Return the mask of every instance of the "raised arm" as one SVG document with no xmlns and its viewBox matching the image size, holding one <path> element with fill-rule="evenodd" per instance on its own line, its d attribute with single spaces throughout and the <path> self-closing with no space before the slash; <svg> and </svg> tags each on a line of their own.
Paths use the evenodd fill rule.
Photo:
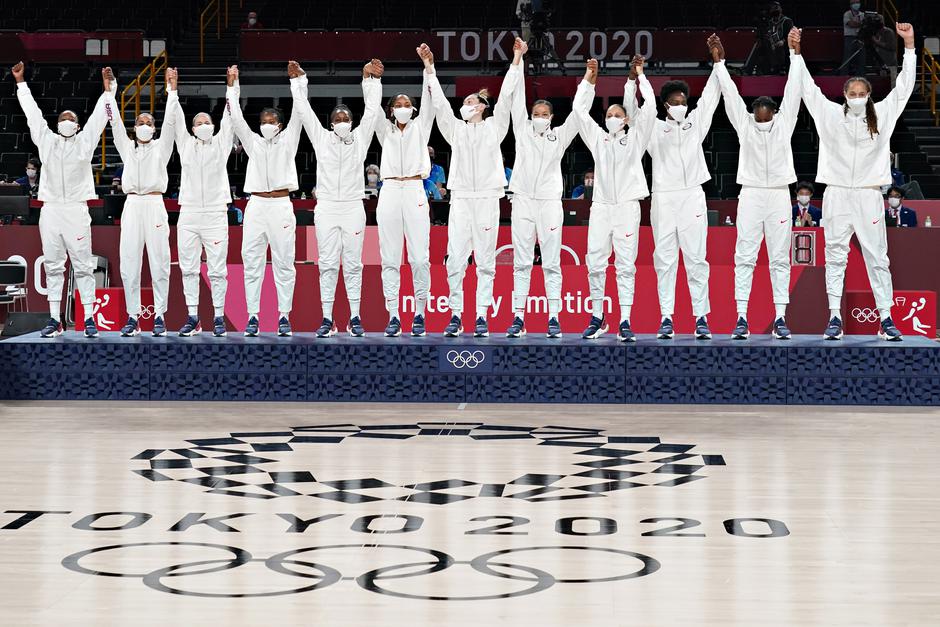
<svg viewBox="0 0 940 627">
<path fill-rule="evenodd" d="M 714 66 L 711 74 L 704 88 L 696 109 L 689 115 L 690 119 L 698 122 L 698 132 L 703 142 L 709 130 L 716 110 L 721 97 L 721 92 L 717 74 L 717 67 L 725 64 L 725 55 L 723 47 L 717 35 L 713 34 L 709 38 L 707 44 L 711 53 Z"/>
<path fill-rule="evenodd" d="M 593 152 L 595 146 L 604 133 L 600 126 L 590 117 L 590 108 L 595 96 L 595 86 L 597 78 L 598 63 L 596 59 L 589 59 L 586 64 L 586 71 L 583 79 L 579 84 L 573 104 L 573 113 L 577 118 L 580 124 L 580 132 L 584 141 Z"/>
<path fill-rule="evenodd" d="M 801 68 L 798 63 L 794 63 L 795 52 L 791 47 L 790 52 L 790 59 L 791 61 L 786 84 L 780 109 L 777 115 L 786 126 L 788 133 L 792 134 L 797 123 L 800 109 L 800 103 L 802 95 L 801 82 Z"/>
<path fill-rule="evenodd" d="M 304 72 L 296 61 L 290 61 L 288 67 L 288 74 L 290 78 L 290 85 L 292 96 L 292 106 L 291 123 L 301 124 L 315 148 L 329 133 L 324 127 L 313 111 L 308 98 L 308 80 Z M 298 143 L 299 141 L 299 129 L 298 131 Z"/>
<path fill-rule="evenodd" d="M 16 91 L 18 100 L 26 118 L 32 141 L 37 147 L 41 145 L 42 140 L 54 135 L 33 97 L 25 80 L 25 64 L 21 61 L 10 70 L 16 82 Z"/>
<path fill-rule="evenodd" d="M 795 62 L 800 76 L 801 97 L 814 121 L 818 133 L 823 134 L 828 127 L 826 120 L 831 116 L 838 116 L 842 114 L 841 106 L 827 99 L 815 83 L 806 66 L 805 61 L 801 54 L 801 32 L 795 28 L 790 31 L 788 38 L 790 47 L 795 52 L 791 57 L 791 73 Z"/>
<path fill-rule="evenodd" d="M 434 103 L 429 83 L 429 76 L 426 71 L 422 71 L 422 89 L 418 119 L 421 127 L 429 136 L 432 129 L 435 114 Z M 433 67 L 434 59 L 433 54 L 430 49 L 426 44 L 422 44 L 417 50 L 419 55 L 426 67 Z"/>
<path fill-rule="evenodd" d="M 102 137 L 103 132 L 110 118 L 119 116 L 120 112 L 116 104 L 116 98 L 117 84 L 110 67 L 102 69 L 103 93 L 99 98 L 93 111 L 86 122 L 86 124 L 76 137 L 81 150 L 82 158 L 91 159 Z"/>
<path fill-rule="evenodd" d="M 123 160 L 127 160 L 134 149 L 134 140 L 130 139 L 126 127 L 124 123 L 122 114 L 116 102 L 116 88 L 113 79 L 111 83 L 113 88 L 105 92 L 106 102 L 105 108 L 110 108 L 110 114 L 105 117 L 105 120 L 110 122 L 114 144 Z M 86 127 L 85 132 L 90 132 Z M 99 133 L 95 133 L 96 138 Z M 96 116 L 93 112 L 92 117 Z"/>
<path fill-rule="evenodd" d="M 638 73 L 636 67 L 637 61 L 643 58 L 636 54 L 631 61 L 630 70 L 628 77 L 624 87 L 624 100 L 623 104 L 630 126 L 639 115 L 639 107 L 637 101 L 637 85 Z"/>
<path fill-rule="evenodd" d="M 520 38 L 516 38 L 514 45 L 514 59 L 507 72 L 500 89 L 493 111 L 493 116 L 487 120 L 496 126 L 497 136 L 501 140 L 505 137 L 511 123 L 511 112 L 514 93 L 522 77 L 522 68 L 521 61 L 528 47 Z"/>
<path fill-rule="evenodd" d="M 750 114 L 739 92 L 724 63 L 714 64 L 713 73 L 717 75 L 719 85 L 724 102 L 725 110 L 730 121 L 739 136 L 746 130 Z M 796 85 L 797 92 L 800 86 Z"/>
<path fill-rule="evenodd" d="M 640 56 L 640 62 L 635 66 L 638 75 L 637 82 L 644 101 L 636 120 L 633 131 L 638 134 L 638 144 L 641 154 L 648 148 L 657 120 L 657 108 L 655 94 L 651 84 L 645 75 L 644 68 L 645 59 Z"/>
<path fill-rule="evenodd" d="M 879 108 L 885 108 L 885 118 L 891 118 L 894 122 L 900 116 L 907 104 L 916 83 L 916 52 L 914 46 L 914 29 L 910 23 L 897 23 L 896 28 L 897 34 L 903 39 L 905 46 L 901 71 L 898 75 L 895 86 L 885 99 L 878 103 Z"/>
<path fill-rule="evenodd" d="M 529 131 L 529 120 L 527 107 L 524 74 L 524 64 L 519 68 L 523 75 L 521 78 L 520 83 L 514 91 L 511 101 L 511 115 L 513 130 L 517 143 L 522 134 Z"/>
<path fill-rule="evenodd" d="M 440 131 L 445 140 L 452 145 L 454 138 L 454 134 L 458 123 L 463 123 L 455 115 L 451 109 L 441 87 L 433 65 L 426 65 L 425 73 L 427 82 L 430 90 L 432 103 L 434 107 L 436 120 Z"/>
<path fill-rule="evenodd" d="M 251 157 L 256 142 L 259 138 L 249 127 L 243 116 L 239 101 L 239 72 L 237 66 L 230 66 L 227 71 L 226 106 L 231 116 L 234 132 L 239 139 L 249 157 Z"/>
<path fill-rule="evenodd" d="M 185 133 L 184 125 L 180 125 L 178 116 L 172 112 L 180 107 L 177 88 L 177 79 L 178 75 L 175 68 L 167 68 L 165 76 L 167 95 L 164 118 L 158 145 L 162 155 L 167 158 L 171 155 L 174 142 L 177 137 L 177 130 L 181 130 Z"/>
<path fill-rule="evenodd" d="M 381 104 L 382 90 L 381 77 L 384 72 L 384 67 L 381 61 L 373 58 L 365 67 L 363 73 L 362 89 L 365 106 L 363 115 L 359 125 L 353 130 L 361 156 L 364 159 L 371 143 L 372 134 L 376 127 L 379 120 L 377 112 L 381 111 Z"/>
</svg>

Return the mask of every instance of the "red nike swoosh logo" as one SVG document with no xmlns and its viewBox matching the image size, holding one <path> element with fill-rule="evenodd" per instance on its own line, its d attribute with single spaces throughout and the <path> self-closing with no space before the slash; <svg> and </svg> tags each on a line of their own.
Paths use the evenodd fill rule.
<svg viewBox="0 0 940 627">
<path fill-rule="evenodd" d="M 787 222 L 790 220 L 780 220 L 781 225 L 782 224 Z"/>
<path fill-rule="evenodd" d="M 696 214 L 695 218 L 696 217 L 697 218 L 702 216 L 703 215 L 705 214 Z"/>
<path fill-rule="evenodd" d="M 360 230 L 360 231 L 354 233 L 355 236 L 356 234 L 356 236 L 362 233 L 363 231 Z"/>
<path fill-rule="evenodd" d="M 876 224 L 881 220 L 879 219 L 875 219 L 877 220 L 873 220 L 872 225 Z"/>
<path fill-rule="evenodd" d="M 285 229 L 290 228 L 290 225 L 285 225 L 281 228 Z"/>
<path fill-rule="evenodd" d="M 215 241 L 214 240 L 213 245 L 217 245 L 221 243 L 220 241 Z"/>
<path fill-rule="evenodd" d="M 492 230 L 493 227 L 484 227 L 483 231 L 488 231 Z"/>
<path fill-rule="evenodd" d="M 633 234 L 633 233 L 628 233 L 624 236 L 628 238 L 634 235 Z"/>
<path fill-rule="evenodd" d="M 552 227 L 551 226 L 550 231 L 554 231 L 558 229 L 559 227 L 555 226 L 557 227 Z"/>
<path fill-rule="evenodd" d="M 164 225 L 163 224 L 159 224 L 154 227 L 156 228 L 160 228 Z"/>
<path fill-rule="evenodd" d="M 85 239 L 86 236 L 82 236 L 77 238 L 77 241 L 81 241 L 81 240 Z"/>
</svg>

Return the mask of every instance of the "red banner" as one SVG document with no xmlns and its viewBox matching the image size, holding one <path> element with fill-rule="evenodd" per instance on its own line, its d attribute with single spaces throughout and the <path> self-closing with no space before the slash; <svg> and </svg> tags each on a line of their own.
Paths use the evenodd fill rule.
<svg viewBox="0 0 940 627">
<path fill-rule="evenodd" d="M 106 61 L 112 63 L 118 61 L 139 61 L 143 59 L 143 31 L 101 32 L 97 31 L 92 33 L 70 32 L 59 33 L 51 32 L 26 33 L 22 32 L 0 32 L 0 63 L 14 64 L 19 61 L 71 63 L 87 61 Z M 102 56 L 86 54 L 86 43 L 89 39 L 107 41 L 107 54 Z"/>
<path fill-rule="evenodd" d="M 493 29 L 488 31 L 468 30 L 344 32 L 248 30 L 241 31 L 240 53 L 242 61 L 284 61 L 289 58 L 305 61 L 360 61 L 374 56 L 389 61 L 417 61 L 415 47 L 427 42 L 440 62 L 508 62 L 512 57 L 513 39 L 520 34 L 518 29 Z M 599 30 L 572 29 L 549 31 L 548 36 L 562 62 L 582 62 L 589 57 L 611 62 L 626 62 L 637 53 L 652 61 L 706 61 L 708 57 L 705 42 L 714 30 L 698 29 L 645 30 L 624 28 Z M 808 61 L 839 61 L 842 56 L 843 37 L 840 29 L 804 29 L 803 38 Z M 755 43 L 755 33 L 749 29 L 719 30 L 729 61 L 744 62 Z"/>
</svg>

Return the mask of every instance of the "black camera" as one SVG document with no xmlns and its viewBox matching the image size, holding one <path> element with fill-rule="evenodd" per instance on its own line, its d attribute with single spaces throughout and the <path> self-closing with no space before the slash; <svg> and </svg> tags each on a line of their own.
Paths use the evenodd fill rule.
<svg viewBox="0 0 940 627">
<path fill-rule="evenodd" d="M 858 37 L 864 40 L 871 40 L 879 31 L 883 29 L 885 25 L 883 16 L 877 12 L 865 11 L 862 16 Z"/>
</svg>

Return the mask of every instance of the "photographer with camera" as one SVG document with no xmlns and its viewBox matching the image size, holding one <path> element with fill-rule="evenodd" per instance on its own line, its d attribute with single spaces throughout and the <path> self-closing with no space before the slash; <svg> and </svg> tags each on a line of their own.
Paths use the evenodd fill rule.
<svg viewBox="0 0 940 627">
<path fill-rule="evenodd" d="M 777 0 L 765 4 L 758 16 L 758 26 L 756 32 L 756 41 L 750 57 L 743 70 L 743 74 L 785 74 L 789 65 L 787 42 L 787 37 L 793 25 L 793 20 L 783 14 L 782 5 Z"/>
</svg>

